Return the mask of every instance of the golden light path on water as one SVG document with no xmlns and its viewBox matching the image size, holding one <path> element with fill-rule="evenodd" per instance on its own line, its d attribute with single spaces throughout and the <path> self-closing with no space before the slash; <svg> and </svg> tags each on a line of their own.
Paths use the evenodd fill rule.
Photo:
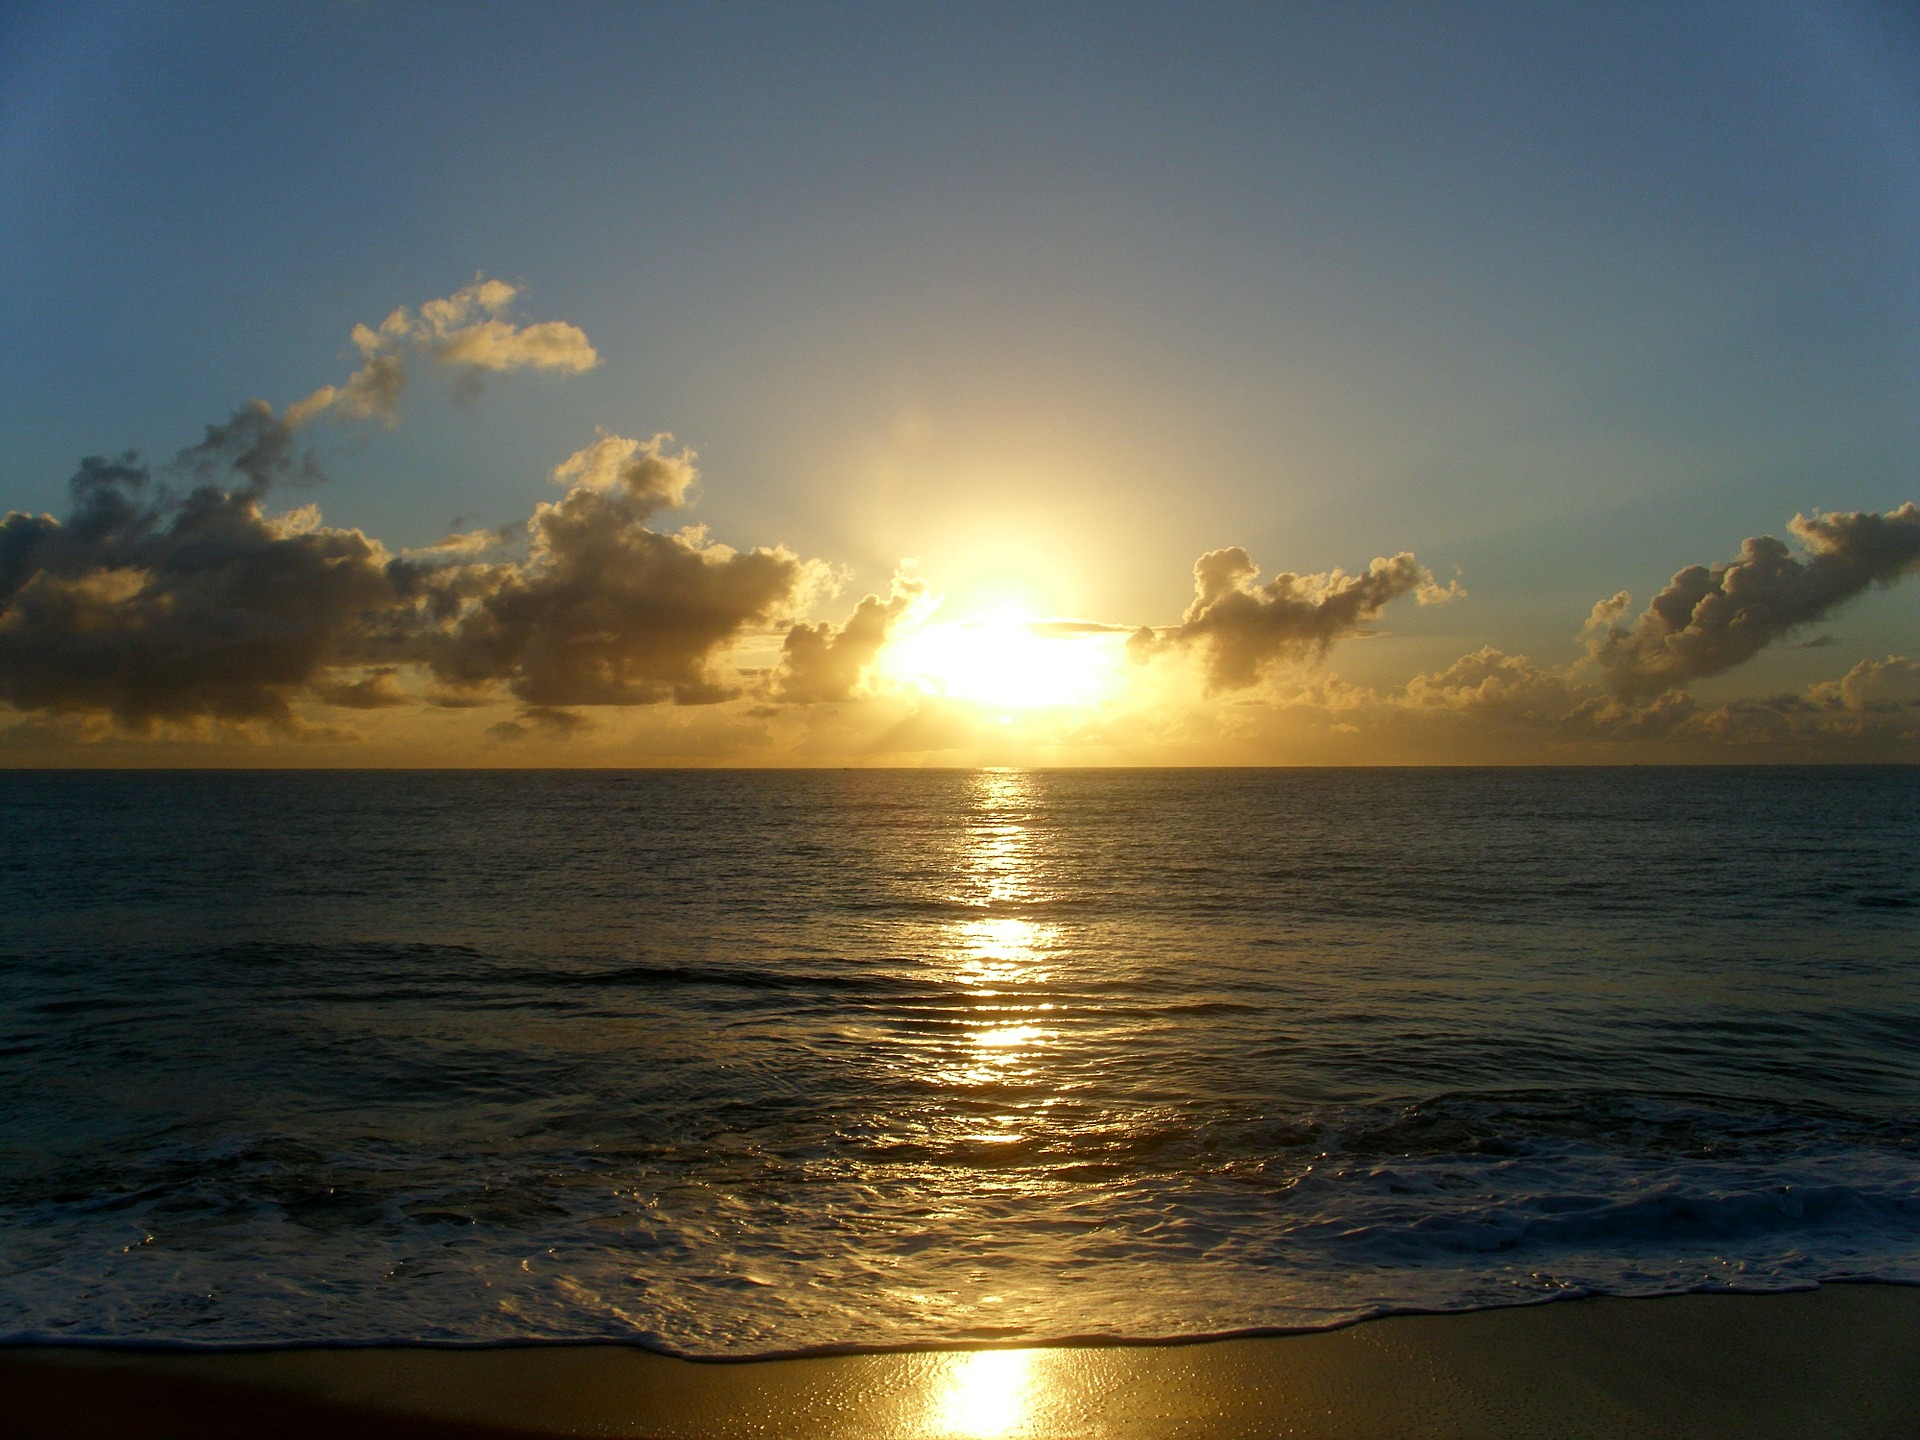
<svg viewBox="0 0 1920 1440">
<path fill-rule="evenodd" d="M 970 1017 L 964 1024 L 967 1047 L 953 1081 L 966 1088 L 1019 1081 L 1033 1085 L 1039 1078 L 1038 1066 L 1054 1033 L 1045 1021 L 1053 1005 L 1026 1001 L 1019 989 L 1052 980 L 1046 952 L 1053 937 L 1049 928 L 1020 917 L 995 915 L 959 922 L 953 934 L 959 961 L 955 979 L 968 996 Z M 984 909 L 1036 900 L 1034 842 L 1022 817 L 1030 800 L 1031 778 L 1019 771 L 987 771 L 978 777 L 981 818 L 965 838 L 964 873 L 975 889 L 967 898 Z M 1019 1141 L 1023 1117 L 1017 1113 L 996 1117 L 997 1128 L 968 1137 L 991 1143 Z"/>
<path fill-rule="evenodd" d="M 1052 979 L 1048 950 L 1055 938 L 1050 928 L 1018 916 L 991 914 L 958 922 L 953 930 L 954 982 L 969 999 L 963 1056 L 947 1078 L 962 1089 L 1042 1081 L 1047 1048 L 1056 1033 L 1047 1021 L 1053 1005 L 1028 1001 L 1020 991 Z M 1028 1434 L 1044 1398 L 1036 1351 L 999 1349 L 957 1353 L 947 1359 L 930 1407 L 927 1434 L 985 1440 Z M 1038 900 L 1035 841 L 1023 820 L 1031 801 L 1031 777 L 1017 771 L 988 771 L 978 776 L 978 819 L 964 838 L 963 872 L 971 886 L 967 899 L 984 910 Z M 965 1138 L 977 1143 L 1015 1143 L 1023 1139 L 1033 1101 L 994 1116 L 991 1128 L 976 1129 Z M 999 1296 L 981 1295 L 980 1306 L 996 1304 Z"/>
</svg>

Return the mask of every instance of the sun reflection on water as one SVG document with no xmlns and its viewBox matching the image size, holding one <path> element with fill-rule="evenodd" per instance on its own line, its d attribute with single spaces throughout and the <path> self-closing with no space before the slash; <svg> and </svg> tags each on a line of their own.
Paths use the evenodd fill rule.
<svg viewBox="0 0 1920 1440">
<path fill-rule="evenodd" d="M 1054 1032 L 1039 1021 L 1054 1008 L 1051 1003 L 1027 998 L 1027 990 L 1052 978 L 1044 962 L 1051 932 L 1022 918 L 998 918 L 963 923 L 956 934 L 960 951 L 953 977 L 969 998 L 969 1013 L 962 1023 L 965 1049 L 959 1057 L 960 1072 L 952 1078 L 964 1085 L 1003 1082 L 1027 1072 Z"/>
<path fill-rule="evenodd" d="M 977 986 L 999 982 L 1032 981 L 1048 979 L 1046 972 L 1035 968 L 1044 958 L 1053 934 L 1047 927 L 1019 918 L 998 918 L 963 922 L 955 928 L 955 937 L 963 954 L 960 977 L 962 983 Z"/>
<path fill-rule="evenodd" d="M 951 1333 L 1006 1336 L 1019 1334 L 1042 1296 L 1005 1290 L 998 1209 L 1046 1189 L 1043 1159 L 1055 1130 L 1047 1118 L 1063 1099 L 1058 1051 L 1072 1018 L 1061 1008 L 1061 928 L 1043 918 L 1052 870 L 1046 852 L 1046 828 L 1038 821 L 1041 777 L 1015 771 L 987 771 L 972 778 L 970 802 L 951 841 L 944 897 L 952 907 L 931 939 L 930 961 L 941 993 L 926 1000 L 912 1064 L 929 1100 L 916 1122 L 935 1138 L 936 1155 L 924 1179 L 951 1206 L 956 1264 L 941 1293 L 922 1302 L 945 1313 Z M 933 1434 L 999 1436 L 1027 1432 L 1029 1356 L 992 1350 L 953 1360 Z"/>
<path fill-rule="evenodd" d="M 1034 801 L 1032 776 L 1016 771 L 985 771 L 977 777 L 977 810 L 966 837 L 963 867 L 967 883 L 983 888 L 983 900 L 990 905 L 1017 903 L 1034 899 L 1034 840 L 1026 822 L 1026 811 Z"/>
<path fill-rule="evenodd" d="M 1029 998 L 1030 989 L 1053 979 L 1047 961 L 1055 939 L 1052 928 L 1017 915 L 991 914 L 953 924 L 950 975 L 969 1003 L 949 1081 L 965 1088 L 1033 1078 L 1034 1063 L 1054 1033 L 1041 1021 L 1053 1004 Z M 1035 845 L 1026 817 L 1034 800 L 1032 776 L 1016 771 L 986 771 L 978 776 L 974 817 L 962 841 L 961 878 L 971 903 L 987 908 L 1031 902 L 1037 898 Z M 970 1138 L 1015 1139 L 1020 1115 L 1000 1116 L 1002 1131 L 992 1138 L 975 1132 Z"/>
<path fill-rule="evenodd" d="M 1020 1025 L 975 1032 L 971 1037 L 972 1043 L 977 1047 L 988 1049 L 1005 1050 L 1033 1043 L 1045 1033 L 1039 1027 L 1028 1025 Z"/>
<path fill-rule="evenodd" d="M 939 1436 L 964 1437 L 968 1440 L 991 1440 L 1018 1435 L 1029 1429 L 1035 1389 L 1034 1352 L 1029 1350 L 986 1350 L 957 1355 L 950 1363 L 946 1386 L 935 1398 L 932 1433 Z"/>
</svg>

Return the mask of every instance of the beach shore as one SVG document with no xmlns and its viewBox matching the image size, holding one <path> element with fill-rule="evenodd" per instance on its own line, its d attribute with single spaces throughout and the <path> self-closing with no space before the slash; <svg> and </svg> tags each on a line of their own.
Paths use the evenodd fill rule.
<svg viewBox="0 0 1920 1440">
<path fill-rule="evenodd" d="M 0 1347 L 7 1433 L 25 1437 L 328 1437 L 480 1440 L 484 1437 L 593 1436 L 688 1440 L 784 1437 L 938 1437 L 1153 1437 L 1782 1436 L 1909 1437 L 1920 1435 L 1920 1288 L 1858 1284 L 1788 1294 L 1580 1300 L 1470 1314 L 1389 1317 L 1332 1331 L 1172 1345 L 1083 1346 L 844 1355 L 736 1363 L 690 1362 L 614 1344 L 463 1349 L 401 1347 L 168 1352 L 65 1346 Z"/>
</svg>

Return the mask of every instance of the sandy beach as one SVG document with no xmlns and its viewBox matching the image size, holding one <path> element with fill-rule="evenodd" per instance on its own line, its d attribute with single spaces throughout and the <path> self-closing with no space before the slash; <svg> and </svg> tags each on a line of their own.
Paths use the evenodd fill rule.
<svg viewBox="0 0 1920 1440">
<path fill-rule="evenodd" d="M 1699 1295 L 1652 1299 L 1590 1299 L 1459 1315 L 1390 1317 L 1333 1331 L 1176 1345 L 1087 1346 L 842 1355 L 741 1363 L 696 1363 L 615 1345 L 468 1349 L 401 1347 L 180 1353 L 65 1346 L 13 1347 L 0 1354 L 10 1434 L 38 1437 L 385 1437 L 588 1436 L 715 1440 L 751 1437 L 1112 1437 L 1243 1437 L 1746 1436 L 1908 1437 L 1920 1432 L 1920 1288 L 1835 1284 L 1813 1291 L 1764 1296 Z"/>
</svg>

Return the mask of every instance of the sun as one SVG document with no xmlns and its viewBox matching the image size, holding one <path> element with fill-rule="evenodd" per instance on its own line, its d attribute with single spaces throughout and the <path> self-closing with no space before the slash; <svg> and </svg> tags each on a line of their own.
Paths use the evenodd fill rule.
<svg viewBox="0 0 1920 1440">
<path fill-rule="evenodd" d="M 1117 685 L 1119 652 L 1112 634 L 1035 618 L 1023 610 L 1009 605 L 978 619 L 924 624 L 890 639 L 881 666 L 892 680 L 927 693 L 1004 710 L 1024 710 L 1094 705 L 1108 696 Z"/>
</svg>

